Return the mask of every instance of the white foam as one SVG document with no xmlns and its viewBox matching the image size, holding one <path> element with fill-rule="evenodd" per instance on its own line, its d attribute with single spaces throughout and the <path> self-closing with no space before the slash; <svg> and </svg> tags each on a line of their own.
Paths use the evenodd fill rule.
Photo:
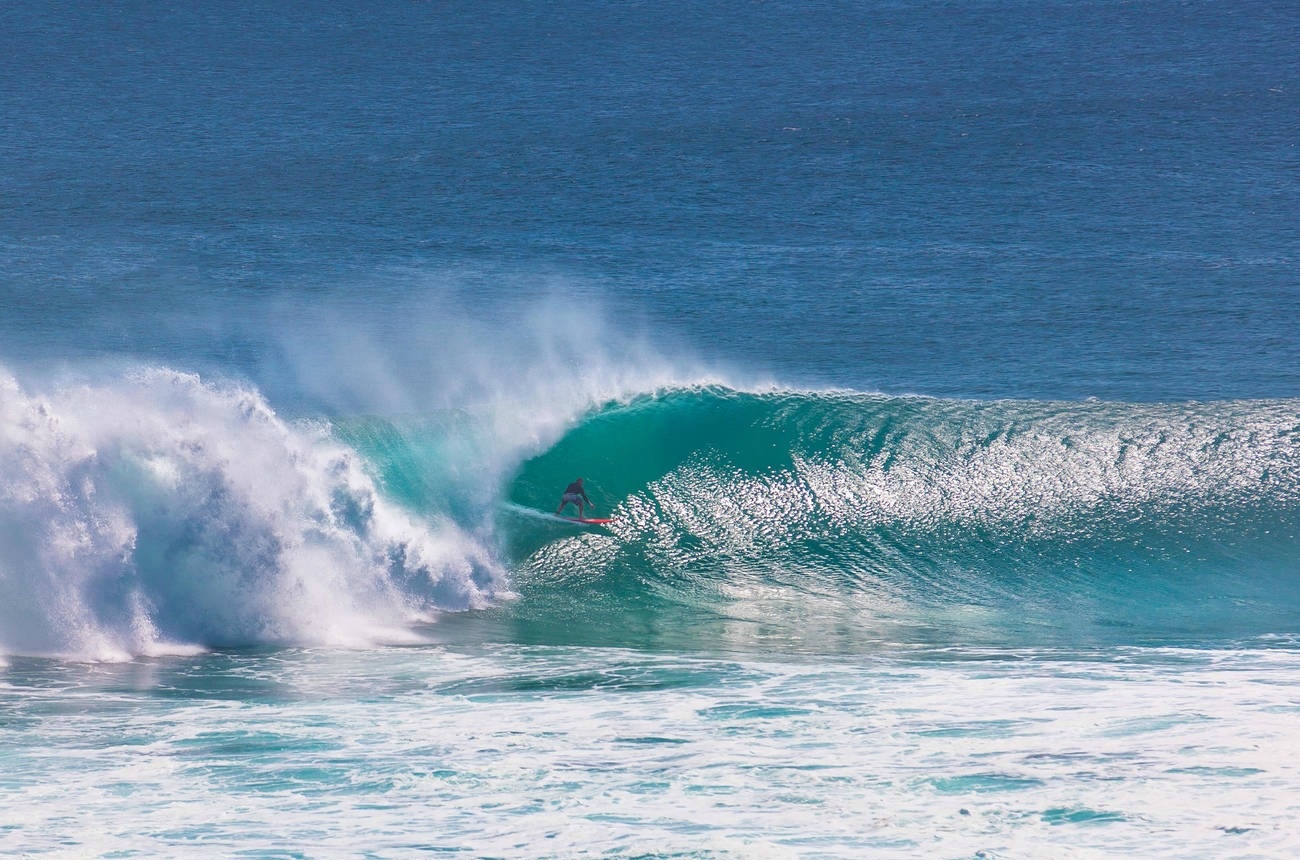
<svg viewBox="0 0 1300 860">
<path fill-rule="evenodd" d="M 917 858 L 1296 857 L 1299 771 L 1294 754 L 1298 669 L 1294 653 L 1116 650 L 1103 653 L 956 651 L 914 655 L 866 654 L 847 662 L 756 662 L 614 650 L 496 646 L 459 653 L 437 649 L 290 652 L 230 661 L 136 664 L 93 673 L 70 671 L 0 679 L 0 701 L 18 720 L 0 728 L 13 743 L 0 792 L 6 815 L 6 847 L 17 853 L 226 857 L 280 845 L 311 845 L 315 854 L 405 856 L 433 851 L 504 857 L 624 856 L 647 852 L 687 856 Z"/>
<path fill-rule="evenodd" d="M 355 453 L 331 439 L 324 426 L 294 425 L 280 419 L 258 393 L 243 386 L 208 384 L 195 375 L 148 368 L 101 383 L 67 386 L 43 395 L 30 394 L 9 374 L 0 374 L 0 652 L 61 655 L 87 659 L 121 659 L 135 654 L 184 653 L 209 645 L 351 643 L 410 640 L 409 626 L 438 612 L 484 605 L 503 587 L 503 573 L 487 548 L 446 516 L 420 520 L 383 499 Z"/>
</svg>

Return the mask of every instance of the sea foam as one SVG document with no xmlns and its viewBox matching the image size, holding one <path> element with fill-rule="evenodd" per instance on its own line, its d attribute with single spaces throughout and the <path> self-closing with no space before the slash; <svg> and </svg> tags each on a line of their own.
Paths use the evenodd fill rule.
<svg viewBox="0 0 1300 860">
<path fill-rule="evenodd" d="M 105 659 L 218 646 L 313 644 L 357 645 L 410 637 L 410 625 L 440 612 L 482 606 L 505 588 L 503 572 L 486 545 L 464 526 L 432 511 L 416 515 L 386 501 L 354 452 L 334 439 L 324 423 L 294 424 L 280 418 L 258 392 L 236 384 L 211 384 L 194 375 L 165 369 L 145 369 L 102 383 L 65 386 L 44 394 L 31 394 L 11 375 L 0 375 L 0 652 Z"/>
</svg>

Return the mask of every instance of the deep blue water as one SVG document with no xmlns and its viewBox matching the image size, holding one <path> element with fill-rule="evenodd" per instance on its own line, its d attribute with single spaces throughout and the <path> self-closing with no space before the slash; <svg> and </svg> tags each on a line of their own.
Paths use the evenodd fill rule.
<svg viewBox="0 0 1300 860">
<path fill-rule="evenodd" d="M 956 396 L 1158 399 L 1295 396 L 1300 390 L 1295 331 L 1297 293 L 1297 17 L 1285 4 L 1119 3 L 541 4 L 239 4 L 216 9 L 37 2 L 11 5 L 1 14 L 3 352 L 11 362 L 125 352 L 189 366 L 234 367 L 287 401 L 299 394 L 269 366 L 277 334 L 249 328 L 247 318 L 276 315 L 276 331 L 295 327 L 284 306 L 363 306 L 388 341 L 412 338 L 397 310 L 455 292 L 458 309 L 492 318 L 541 290 L 596 304 L 670 348 L 792 382 Z"/>
</svg>

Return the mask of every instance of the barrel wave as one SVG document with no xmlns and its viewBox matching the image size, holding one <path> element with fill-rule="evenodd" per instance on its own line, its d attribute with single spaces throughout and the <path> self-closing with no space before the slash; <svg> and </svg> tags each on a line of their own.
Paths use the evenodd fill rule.
<svg viewBox="0 0 1300 860">
<path fill-rule="evenodd" d="M 1300 403 L 1292 400 L 1162 404 L 952 400 L 839 392 L 673 385 L 575 404 L 568 420 L 522 401 L 403 417 L 282 418 L 255 388 L 161 368 L 147 368 L 34 395 L 11 376 L 0 380 L 0 652 L 102 659 L 210 648 L 480 639 L 615 646 L 858 653 L 883 644 L 939 645 L 1219 643 L 1289 636 L 1300 608 Z M 582 527 L 550 517 L 562 488 L 580 474 L 609 527 Z"/>
<path fill-rule="evenodd" d="M 510 484 L 501 527 L 522 600 L 509 609 L 531 636 L 599 639 L 707 637 L 716 644 L 859 649 L 866 642 L 1204 642 L 1273 636 L 1294 628 L 1300 506 L 1300 423 L 1295 400 L 1164 404 L 947 400 L 837 392 L 747 392 L 708 387 L 665 390 L 594 409 L 552 448 L 523 464 Z M 584 474 L 594 501 L 617 520 L 608 530 L 565 529 L 521 513 L 554 505 L 559 487 Z"/>
</svg>

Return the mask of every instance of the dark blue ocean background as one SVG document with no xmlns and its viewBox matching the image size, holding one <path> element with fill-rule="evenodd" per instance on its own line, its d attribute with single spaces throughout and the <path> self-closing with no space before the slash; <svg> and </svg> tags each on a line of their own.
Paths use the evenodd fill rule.
<svg viewBox="0 0 1300 860">
<path fill-rule="evenodd" d="M 279 409 L 295 413 L 381 408 L 345 357 L 357 330 L 411 389 L 440 345 L 420 324 L 430 317 L 488 323 L 476 332 L 509 355 L 513 327 L 541 296 L 619 322 L 598 332 L 572 330 L 571 338 L 641 338 L 671 356 L 783 383 L 979 398 L 1093 398 L 1136 401 L 1300 396 L 1299 269 L 1300 16 L 1286 3 L 1145 2 L 341 3 L 112 4 L 31 0 L 0 8 L 0 358 L 27 374 L 119 356 L 252 380 Z M 332 381 L 305 385 L 288 341 L 315 343 Z"/>
</svg>

